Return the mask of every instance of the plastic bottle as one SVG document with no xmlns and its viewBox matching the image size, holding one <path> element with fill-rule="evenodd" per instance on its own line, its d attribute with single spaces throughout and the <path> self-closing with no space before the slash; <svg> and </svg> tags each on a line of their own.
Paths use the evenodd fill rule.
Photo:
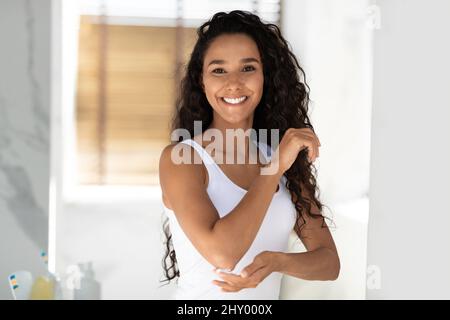
<svg viewBox="0 0 450 320">
<path fill-rule="evenodd" d="M 50 277 L 40 275 L 35 281 L 31 289 L 30 298 L 32 300 L 53 300 L 54 298 L 54 281 Z"/>
<path fill-rule="evenodd" d="M 89 262 L 85 264 L 78 264 L 83 275 L 80 281 L 80 288 L 74 290 L 74 300 L 101 300 L 101 290 L 100 283 L 95 280 L 95 276 L 92 264 L 92 262 Z"/>
<path fill-rule="evenodd" d="M 50 278 L 53 282 L 54 286 L 54 300 L 64 300 L 62 284 L 61 279 L 58 274 L 50 274 Z"/>
</svg>

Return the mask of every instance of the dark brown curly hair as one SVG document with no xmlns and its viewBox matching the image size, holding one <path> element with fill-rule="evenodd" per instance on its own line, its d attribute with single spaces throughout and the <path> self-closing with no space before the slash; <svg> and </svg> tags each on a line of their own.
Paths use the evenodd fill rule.
<svg viewBox="0 0 450 320">
<path fill-rule="evenodd" d="M 309 128 L 314 131 L 308 116 L 309 94 L 309 87 L 306 83 L 305 74 L 294 54 L 290 50 L 288 42 L 284 39 L 278 26 L 270 23 L 263 23 L 257 15 L 244 11 L 236 10 L 228 13 L 222 12 L 216 13 L 211 19 L 200 26 L 197 30 L 198 38 L 191 55 L 181 83 L 180 94 L 177 100 L 174 116 L 172 120 L 171 129 L 185 129 L 194 137 L 194 121 L 202 121 L 203 131 L 207 129 L 213 120 L 213 110 L 208 102 L 202 86 L 203 59 L 210 43 L 219 35 L 243 33 L 251 37 L 257 45 L 262 59 L 264 81 L 262 97 L 254 112 L 253 128 L 257 132 L 261 129 L 279 129 L 280 140 L 289 128 Z M 298 235 L 306 223 L 304 215 L 314 218 L 322 219 L 322 227 L 326 226 L 324 220 L 325 216 L 320 213 L 311 213 L 311 200 L 321 212 L 324 205 L 319 201 L 319 190 L 315 183 L 316 168 L 307 160 L 307 149 L 303 149 L 298 155 L 294 163 L 283 175 L 287 178 L 286 187 L 289 191 L 297 212 L 295 230 Z M 166 251 L 163 261 L 165 281 L 169 281 L 179 276 L 179 271 L 176 264 L 176 255 L 171 240 L 171 234 L 167 218 L 163 228 L 166 238 Z M 307 194 L 308 198 L 301 195 Z"/>
</svg>

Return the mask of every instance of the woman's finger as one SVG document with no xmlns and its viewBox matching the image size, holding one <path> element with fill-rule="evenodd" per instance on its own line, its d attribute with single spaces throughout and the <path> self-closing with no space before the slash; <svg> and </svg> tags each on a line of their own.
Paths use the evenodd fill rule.
<svg viewBox="0 0 450 320">
<path fill-rule="evenodd" d="M 315 140 L 313 144 L 314 145 L 315 153 L 314 161 L 316 160 L 319 155 L 318 154 L 319 150 L 318 152 L 319 146 L 318 148 L 317 140 Z"/>
<path fill-rule="evenodd" d="M 319 157 L 319 143 L 320 143 L 317 137 L 311 129 L 307 128 L 301 128 L 303 129 L 298 129 L 295 134 L 299 140 L 303 142 L 304 146 L 308 148 L 309 159 L 311 163 L 312 162 L 318 157 Z"/>
<path fill-rule="evenodd" d="M 258 284 L 266 278 L 270 273 L 269 268 L 267 267 L 263 267 L 254 272 L 249 280 L 251 279 L 252 283 L 255 284 L 255 283 Z"/>
<path fill-rule="evenodd" d="M 234 286 L 243 286 L 243 284 L 245 281 L 241 276 L 227 273 L 219 272 L 216 273 L 226 282 Z"/>
<path fill-rule="evenodd" d="M 314 144 L 315 143 L 310 140 L 304 140 L 303 145 L 307 147 L 308 151 L 308 157 L 310 162 L 314 162 L 313 161 L 315 158 L 315 153 L 316 153 Z"/>
<path fill-rule="evenodd" d="M 246 278 L 251 276 L 254 272 L 263 267 L 263 266 L 258 260 L 256 261 L 254 260 L 253 262 L 244 268 L 241 272 L 241 277 Z"/>
<path fill-rule="evenodd" d="M 321 146 L 321 144 L 320 140 L 313 130 L 309 128 L 300 128 L 302 129 L 298 129 L 301 134 L 305 134 L 309 136 L 310 137 L 314 138 L 314 139 L 317 143 L 318 146 Z"/>
<path fill-rule="evenodd" d="M 213 284 L 214 284 L 220 287 L 223 291 L 230 292 L 236 292 L 241 290 L 243 288 L 236 286 L 230 285 L 229 283 L 222 281 L 217 280 L 213 280 Z"/>
</svg>

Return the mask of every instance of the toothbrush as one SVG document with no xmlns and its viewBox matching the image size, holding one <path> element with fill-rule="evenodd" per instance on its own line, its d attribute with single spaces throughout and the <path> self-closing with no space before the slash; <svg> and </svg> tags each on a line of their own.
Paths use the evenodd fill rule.
<svg viewBox="0 0 450 320">
<path fill-rule="evenodd" d="M 15 300 L 28 300 L 30 295 L 33 282 L 32 274 L 28 271 L 17 271 L 10 275 L 9 275 L 8 279 L 12 294 Z"/>
<path fill-rule="evenodd" d="M 48 256 L 46 252 L 47 251 L 41 250 L 40 255 L 41 258 L 46 268 L 47 271 L 48 269 Z"/>
<path fill-rule="evenodd" d="M 48 278 L 52 280 L 53 281 L 55 285 L 54 292 L 54 299 L 57 300 L 61 300 L 63 297 L 61 285 L 59 276 L 55 272 L 55 274 L 49 271 L 48 268 L 48 256 L 45 250 L 41 250 L 40 255 L 41 258 L 45 266 L 47 273 Z"/>
<path fill-rule="evenodd" d="M 57 281 L 58 277 L 58 275 L 53 273 L 49 271 L 48 266 L 48 256 L 45 250 L 41 250 L 40 252 L 40 256 L 41 260 L 44 264 L 44 265 L 46 272 L 46 276 L 52 280 L 55 281 Z"/>
<path fill-rule="evenodd" d="M 56 278 L 57 278 L 56 274 L 53 274 L 53 273 L 49 271 L 48 266 L 48 256 L 46 251 L 45 250 L 41 250 L 40 253 L 40 257 L 42 262 L 43 262 L 46 272 L 47 277 L 48 277 L 54 280 Z"/>
</svg>

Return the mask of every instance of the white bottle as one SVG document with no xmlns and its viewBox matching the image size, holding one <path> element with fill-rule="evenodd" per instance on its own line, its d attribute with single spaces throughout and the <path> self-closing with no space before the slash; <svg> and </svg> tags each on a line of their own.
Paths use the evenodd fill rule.
<svg viewBox="0 0 450 320">
<path fill-rule="evenodd" d="M 94 279 L 95 276 L 94 271 L 92 266 L 92 262 L 89 262 L 85 264 L 78 264 L 82 273 L 82 277 L 80 281 L 80 288 L 74 290 L 74 300 L 101 300 L 101 290 L 100 283 Z"/>
<path fill-rule="evenodd" d="M 63 292 L 62 283 L 61 279 L 58 274 L 51 274 L 51 273 L 49 274 L 54 284 L 54 300 L 62 300 L 64 299 Z"/>
</svg>

